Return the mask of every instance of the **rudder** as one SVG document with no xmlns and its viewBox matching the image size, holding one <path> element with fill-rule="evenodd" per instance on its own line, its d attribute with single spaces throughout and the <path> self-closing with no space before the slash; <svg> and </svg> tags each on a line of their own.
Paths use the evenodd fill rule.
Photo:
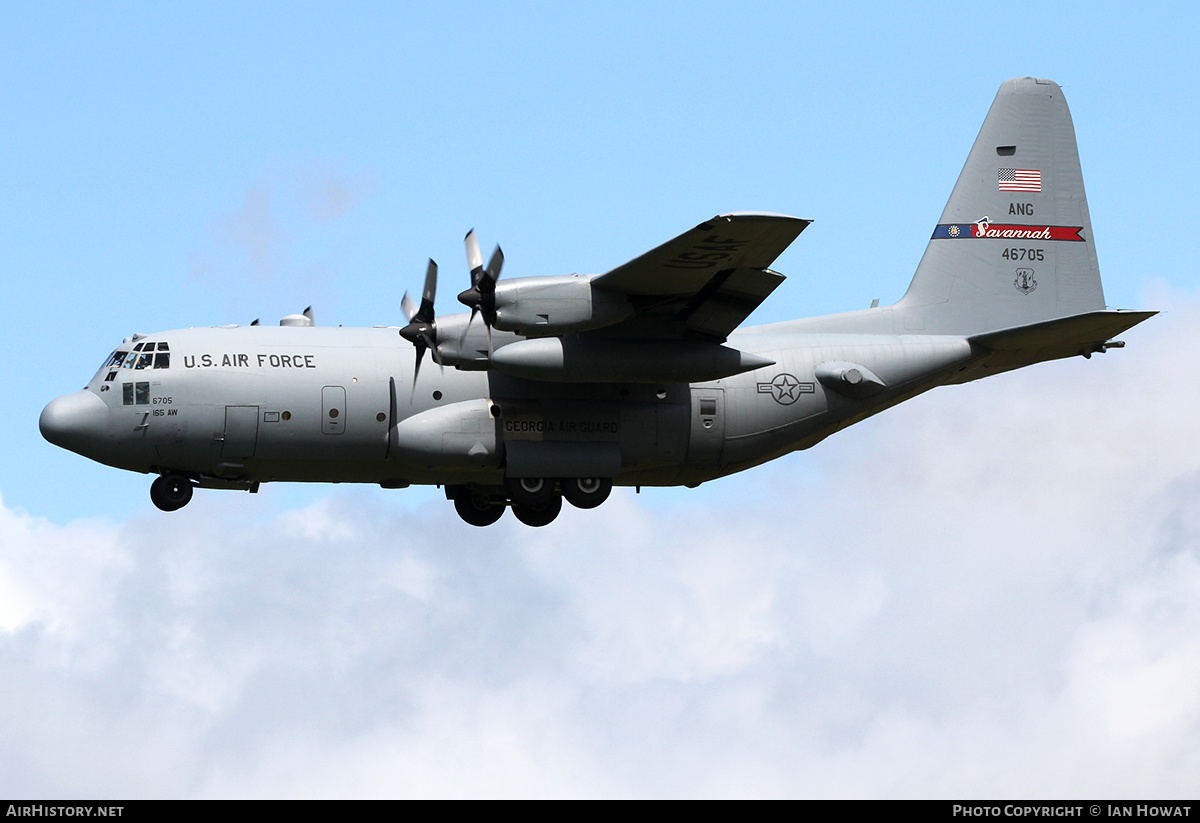
<svg viewBox="0 0 1200 823">
<path fill-rule="evenodd" d="M 1021 77 L 1004 82 L 996 96 L 906 294 L 896 306 L 903 316 L 906 331 L 972 335 L 1105 309 L 1104 300 L 1072 120 L 1060 86 L 1049 80 Z"/>
</svg>

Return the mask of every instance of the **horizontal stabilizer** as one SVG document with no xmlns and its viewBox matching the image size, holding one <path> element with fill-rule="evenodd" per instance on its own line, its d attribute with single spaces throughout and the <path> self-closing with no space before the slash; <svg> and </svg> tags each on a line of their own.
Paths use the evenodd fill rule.
<svg viewBox="0 0 1200 823">
<path fill-rule="evenodd" d="M 1106 310 L 1081 314 L 972 336 L 968 338 L 973 347 L 990 354 L 979 361 L 976 366 L 961 374 L 960 378 L 949 382 L 965 382 L 993 374 L 1045 361 L 1081 355 L 1086 356 L 1104 351 L 1106 342 L 1158 313 L 1153 311 Z"/>
</svg>

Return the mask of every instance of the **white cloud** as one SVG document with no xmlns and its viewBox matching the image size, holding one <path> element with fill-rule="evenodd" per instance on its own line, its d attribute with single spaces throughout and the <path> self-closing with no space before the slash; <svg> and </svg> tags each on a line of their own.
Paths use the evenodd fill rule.
<svg viewBox="0 0 1200 823">
<path fill-rule="evenodd" d="M 595 513 L 569 510 L 550 528 L 530 531 L 508 518 L 486 531 L 466 527 L 441 500 L 404 510 L 377 493 L 342 490 L 306 509 L 268 515 L 269 497 L 206 492 L 174 516 L 150 512 L 125 523 L 48 523 L 0 507 L 0 738 L 0 792 L 10 796 L 513 795 L 1162 796 L 1192 794 L 1200 757 L 1200 436 L 1194 429 L 1197 306 L 1128 333 L 1128 349 L 931 393 L 797 455 L 683 499 L 620 493 Z"/>
</svg>

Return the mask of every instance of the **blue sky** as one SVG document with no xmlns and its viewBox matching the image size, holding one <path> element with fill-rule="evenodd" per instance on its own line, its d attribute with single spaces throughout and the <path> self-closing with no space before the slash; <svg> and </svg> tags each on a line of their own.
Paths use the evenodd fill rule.
<svg viewBox="0 0 1200 823">
<path fill-rule="evenodd" d="M 956 606 L 894 608 L 911 572 L 893 558 L 923 529 L 903 486 L 955 495 L 936 478 L 977 467 L 980 494 L 1010 496 L 1003 460 L 1022 449 L 974 428 L 1032 415 L 1047 432 L 1038 449 L 1086 465 L 1092 482 L 1128 491 L 1142 505 L 1110 529 L 1120 535 L 1141 517 L 1188 524 L 1188 378 L 1198 276 L 1188 236 L 1196 223 L 1197 11 L 1178 5 L 1012 3 L 991 7 L 686 3 L 643 4 L 33 4 L 0 10 L 0 255 L 7 385 L 0 485 L 8 544 L 0 586 L 11 596 L 0 634 L 20 691 L 58 695 L 93 742 L 92 755 L 111 754 L 102 728 L 116 724 L 131 741 L 155 725 L 155 699 L 172 696 L 165 724 L 191 742 L 155 774 L 54 767 L 52 738 L 8 715 L 0 723 L 22 742 L 0 794 L 128 794 L 422 794 L 420 781 L 390 783 L 357 773 L 314 784 L 302 764 L 267 766 L 292 741 L 313 741 L 314 762 L 368 763 L 374 746 L 409 764 L 446 757 L 429 794 L 506 793 L 482 752 L 520 752 L 529 763 L 513 794 L 819 794 L 821 783 L 788 779 L 791 767 L 829 776 L 842 793 L 1073 793 L 1126 761 L 1073 751 L 1081 765 L 1057 783 L 1016 766 L 1031 741 L 1083 735 L 1069 718 L 1108 699 L 1068 688 L 1112 667 L 1094 647 L 1097 637 L 1122 637 L 1136 696 L 1191 718 L 1176 740 L 1152 720 L 1125 721 L 1147 757 L 1178 765 L 1195 748 L 1195 704 L 1159 685 L 1196 664 L 1190 638 L 1152 654 L 1145 598 L 1175 604 L 1190 627 L 1191 531 L 1175 529 L 1175 582 L 1156 575 L 1155 537 L 1111 538 L 1100 562 L 1061 537 L 1065 514 L 1091 525 L 1112 515 L 1102 497 L 1064 487 L 1064 506 L 1038 520 L 1053 569 L 1034 609 L 1056 640 L 1017 630 L 1036 650 L 1025 709 L 979 718 L 971 708 L 1002 693 L 956 669 L 959 699 L 929 700 L 932 673 L 864 639 L 883 624 L 922 633 Z M 656 491 L 553 525 L 533 542 L 515 527 L 502 531 L 485 562 L 435 491 L 282 487 L 251 497 L 210 492 L 174 521 L 150 509 L 147 478 L 96 465 L 41 440 L 36 419 L 47 400 L 82 386 L 121 338 L 136 332 L 282 317 L 312 304 L 319 324 L 397 324 L 402 292 L 419 289 L 427 256 L 440 261 L 444 309 L 467 276 L 461 236 L 475 226 L 485 247 L 504 245 L 507 276 L 605 271 L 717 213 L 751 208 L 816 219 L 774 266 L 789 278 L 751 320 L 765 322 L 863 307 L 902 295 L 999 83 L 1026 74 L 1062 83 L 1074 116 L 1106 296 L 1112 307 L 1165 309 L 1167 316 L 1126 334 L 1129 347 L 1090 364 L 1058 364 L 932 395 L 773 465 L 689 493 Z M 876 481 L 875 451 L 921 475 L 870 488 L 872 549 L 841 534 L 818 542 L 738 544 L 783 516 L 818 519 L 805 502 L 853 512 L 858 488 Z M 638 762 L 632 738 L 597 734 L 625 702 L 662 719 L 660 754 L 725 777 L 718 784 L 597 765 L 616 755 Z M 649 572 L 621 553 L 605 573 L 595 559 L 556 557 L 547 547 L 617 523 L 648 556 Z M 363 630 L 361 646 L 320 643 L 320 660 L 346 662 L 330 682 L 273 648 L 337 626 L 310 615 L 326 607 L 341 624 Z M 937 568 L 994 511 L 968 495 L 951 529 L 925 535 L 919 567 Z M 366 720 L 387 698 L 362 685 L 373 667 L 424 684 L 384 730 Z M 978 644 L 1018 618 L 1017 600 L 994 593 L 945 649 Z M 236 675 L 208 654 L 230 642 L 220 618 L 197 605 L 196 592 L 247 617 L 257 636 L 234 651 Z M 821 616 L 767 581 L 811 573 L 847 596 Z M 739 741 L 747 755 L 721 772 L 721 689 L 751 705 Z M 248 764 L 236 762 L 236 721 L 267 696 L 266 682 L 283 689 L 276 729 L 252 725 Z M 673 595 L 660 610 L 639 601 L 631 627 L 606 597 L 644 575 Z M 413 601 L 409 613 L 356 599 L 353 578 L 386 572 Z M 728 546 L 689 559 L 681 526 L 712 510 Z M 473 642 L 529 658 L 537 688 L 499 663 L 471 665 Z M 947 587 L 984 573 L 1013 543 L 983 540 L 959 576 L 934 577 Z M 319 728 L 304 723 L 324 688 L 350 694 L 352 707 Z M 827 719 L 788 707 L 839 689 L 857 696 Z M 444 527 L 453 558 L 396 542 L 393 529 L 420 535 Z M 854 782 L 854 757 L 820 760 L 847 741 L 887 780 Z M 131 654 L 151 687 L 114 706 Z M 375 641 L 377 621 L 412 621 L 412 645 Z M 897 753 L 917 744 L 933 752 L 908 785 Z M 1000 738 L 994 762 L 961 731 L 972 724 Z M 830 663 L 797 699 L 786 688 L 814 660 Z M 257 593 L 245 568 L 296 583 Z M 895 690 L 870 681 L 871 661 L 897 669 Z M 57 606 L 41 589 L 45 573 L 74 593 Z M 177 637 L 129 645 L 157 624 L 177 627 Z M 455 736 L 479 745 L 455 759 L 440 744 Z M 670 705 L 700 712 L 693 739 Z M 458 682 L 460 702 L 437 696 L 442 682 Z M 563 626 L 558 633 L 525 632 L 544 619 Z M 538 765 L 566 749 L 562 773 Z M 114 609 L 92 620 L 91 593 Z M 473 717 L 470 704 L 493 706 L 495 716 Z M 861 561 L 827 559 L 830 545 Z M 898 647 L 930 654 L 910 635 Z M 535 709 L 550 693 L 553 719 Z M 957 758 L 980 768 L 941 770 Z M 474 619 L 500 621 L 492 637 Z M 279 534 L 306 547 L 290 555 Z M 510 583 L 487 591 L 487 573 Z"/>
</svg>

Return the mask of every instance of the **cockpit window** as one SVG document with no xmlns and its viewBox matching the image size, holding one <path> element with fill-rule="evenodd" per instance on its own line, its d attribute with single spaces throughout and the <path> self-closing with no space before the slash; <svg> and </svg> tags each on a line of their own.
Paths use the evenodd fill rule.
<svg viewBox="0 0 1200 823">
<path fill-rule="evenodd" d="M 139 370 L 148 368 L 163 369 L 169 368 L 170 362 L 169 346 L 167 342 L 143 342 L 135 345 L 132 353 L 118 352 L 114 357 L 120 355 L 124 360 L 123 365 L 121 360 L 117 360 L 113 363 L 113 367 L 123 366 L 124 368 Z"/>
<path fill-rule="evenodd" d="M 93 380 L 113 381 L 121 369 L 141 370 L 146 369 L 170 369 L 169 343 L 163 341 L 143 341 L 136 343 L 126 343 L 123 348 L 111 353 Z"/>
</svg>

